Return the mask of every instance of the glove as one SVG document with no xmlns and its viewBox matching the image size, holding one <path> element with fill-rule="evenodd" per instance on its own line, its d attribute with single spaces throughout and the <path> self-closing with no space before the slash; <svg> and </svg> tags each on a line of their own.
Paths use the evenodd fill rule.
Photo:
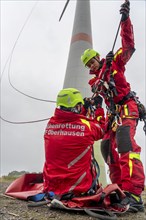
<svg viewBox="0 0 146 220">
<path fill-rule="evenodd" d="M 86 110 L 91 106 L 91 100 L 90 102 L 89 98 L 86 97 L 82 100 L 84 100 L 84 105 L 83 105 Z"/>
<path fill-rule="evenodd" d="M 110 51 L 106 56 L 106 64 L 109 65 L 110 65 L 114 57 L 114 55 L 112 51 Z"/>
<path fill-rule="evenodd" d="M 129 16 L 130 8 L 130 3 L 131 2 L 127 1 L 125 3 L 121 5 L 120 14 L 122 14 L 121 21 L 125 21 Z"/>
<path fill-rule="evenodd" d="M 94 105 L 97 107 L 101 107 L 100 108 L 102 107 L 103 99 L 99 94 L 97 97 L 96 95 L 93 99 L 94 101 Z"/>
<path fill-rule="evenodd" d="M 95 93 L 97 88 L 96 87 L 94 84 L 91 88 L 91 90 L 94 94 Z"/>
</svg>

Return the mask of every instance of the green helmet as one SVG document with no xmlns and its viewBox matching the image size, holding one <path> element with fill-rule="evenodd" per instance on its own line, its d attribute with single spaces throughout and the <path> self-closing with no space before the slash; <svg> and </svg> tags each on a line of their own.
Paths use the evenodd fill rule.
<svg viewBox="0 0 146 220">
<path fill-rule="evenodd" d="M 85 66 L 86 66 L 86 65 L 88 62 L 89 61 L 94 57 L 96 56 L 100 56 L 100 54 L 94 50 L 92 49 L 86 49 L 82 55 L 81 56 L 81 60 Z"/>
<path fill-rule="evenodd" d="M 85 104 L 84 103 L 81 93 L 76 89 L 74 88 L 67 88 L 62 90 L 61 90 L 58 95 L 57 98 L 57 106 L 63 106 L 67 108 L 71 108 L 76 106 L 79 103 Z"/>
</svg>

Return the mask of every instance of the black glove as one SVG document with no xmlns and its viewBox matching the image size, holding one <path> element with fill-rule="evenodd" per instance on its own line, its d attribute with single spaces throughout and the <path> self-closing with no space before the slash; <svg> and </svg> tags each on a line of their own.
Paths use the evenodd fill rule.
<svg viewBox="0 0 146 220">
<path fill-rule="evenodd" d="M 114 57 L 114 55 L 112 51 L 110 51 L 106 56 L 106 64 L 109 65 L 110 65 Z"/>
<path fill-rule="evenodd" d="M 94 101 L 94 105 L 97 107 L 102 107 L 103 99 L 99 94 L 97 97 L 96 95 L 93 99 Z"/>
<path fill-rule="evenodd" d="M 130 3 L 131 2 L 127 1 L 125 3 L 121 5 L 120 14 L 122 14 L 121 21 L 125 21 L 129 16 L 130 8 Z"/>
<path fill-rule="evenodd" d="M 84 100 L 84 105 L 83 105 L 86 110 L 91 106 L 91 102 L 89 98 L 86 97 L 82 100 Z"/>
<path fill-rule="evenodd" d="M 92 92 L 95 93 L 96 93 L 97 88 L 96 87 L 94 84 L 91 89 Z"/>
</svg>

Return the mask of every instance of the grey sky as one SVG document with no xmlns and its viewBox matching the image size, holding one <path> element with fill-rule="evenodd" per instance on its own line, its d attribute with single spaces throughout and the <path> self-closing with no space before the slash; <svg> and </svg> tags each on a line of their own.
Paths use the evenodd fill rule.
<svg viewBox="0 0 146 220">
<path fill-rule="evenodd" d="M 70 2 L 61 22 L 58 21 L 60 15 L 66 1 L 50 1 L 38 1 L 36 6 L 17 43 L 14 51 L 10 68 L 10 73 L 11 79 L 14 85 L 23 92 L 35 97 L 44 99 L 55 100 L 58 92 L 62 88 L 65 74 L 72 31 L 76 0 Z M 1 121 L 1 175 L 7 174 L 13 170 L 35 172 L 42 171 L 44 160 L 44 154 L 43 137 L 44 131 L 47 121 L 40 123 L 21 125 L 14 125 Z M 8 63 L 3 74 L 1 89 L 1 113 L 3 117 L 11 121 L 30 121 L 50 117 L 54 112 L 55 104 L 36 101 L 28 98 L 16 92 L 10 85 L 8 81 Z M 126 67 L 126 76 L 131 85 L 132 89 L 136 91 L 142 102 L 145 103 L 145 43 L 146 39 L 145 32 L 145 19 L 146 5 L 145 1 L 131 1 L 131 10 L 130 14 L 134 29 L 136 51 Z M 123 1 L 94 1 L 91 1 L 91 15 L 92 25 L 93 47 L 104 57 L 112 48 L 120 18 L 119 9 Z M 6 61 L 9 56 L 20 31 L 31 9 L 34 5 L 36 1 L 1 1 L 1 72 L 2 72 Z M 142 128 L 144 123 L 140 122 L 138 128 L 136 138 L 142 149 L 142 160 L 145 165 L 145 136 Z M 118 38 L 115 48 L 116 51 L 120 46 L 120 35 Z"/>
</svg>

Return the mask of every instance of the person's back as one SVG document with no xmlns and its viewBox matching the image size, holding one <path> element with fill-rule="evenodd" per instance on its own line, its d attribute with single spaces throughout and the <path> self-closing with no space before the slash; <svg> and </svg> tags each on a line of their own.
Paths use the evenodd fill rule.
<svg viewBox="0 0 146 220">
<path fill-rule="evenodd" d="M 95 169 L 92 163 L 92 146 L 95 140 L 100 140 L 103 136 L 103 130 L 98 122 L 93 120 L 87 119 L 84 115 L 80 114 L 83 102 L 81 95 L 78 90 L 70 88 L 71 89 L 64 89 L 59 93 L 57 101 L 57 105 L 62 107 L 56 108 L 55 113 L 48 123 L 45 133 L 44 137 L 45 141 L 45 162 L 43 174 L 44 176 L 44 189 L 46 192 L 53 191 L 55 194 L 60 195 L 67 193 L 73 193 L 77 195 L 85 193 L 89 190 L 96 175 Z M 69 104 L 66 103 L 69 99 Z M 66 94 L 66 98 L 64 98 Z"/>
</svg>

